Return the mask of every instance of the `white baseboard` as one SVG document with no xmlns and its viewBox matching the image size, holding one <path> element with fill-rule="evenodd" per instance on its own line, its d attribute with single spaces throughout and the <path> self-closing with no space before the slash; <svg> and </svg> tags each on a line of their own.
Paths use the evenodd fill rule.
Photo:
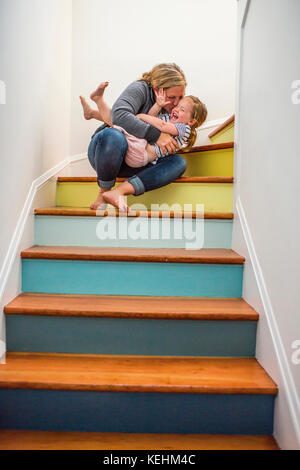
<svg viewBox="0 0 300 470">
<path fill-rule="evenodd" d="M 0 340 L 0 364 L 5 364 L 6 360 L 5 358 L 6 350 L 5 342 L 2 340 Z"/>
<path fill-rule="evenodd" d="M 244 208 L 239 196 L 236 198 L 236 204 L 237 218 L 239 221 L 249 257 L 251 265 L 255 278 L 269 332 L 271 337 L 280 375 L 280 380 L 281 386 L 284 391 L 278 391 L 283 395 L 285 395 L 285 399 L 289 408 L 290 415 L 295 431 L 295 440 L 297 440 L 300 449 L 300 410 L 296 387 L 292 376 L 289 361 L 283 343 L 274 312 L 272 304 L 265 281 L 262 268 L 257 257 L 255 246 L 247 220 Z"/>
<path fill-rule="evenodd" d="M 17 253 L 18 248 L 24 229 L 25 224 L 31 209 L 33 200 L 38 189 L 46 182 L 52 177 L 56 174 L 64 167 L 69 164 L 71 158 L 69 157 L 61 162 L 51 169 L 46 172 L 38 178 L 33 181 L 28 194 L 24 205 L 20 215 L 10 244 L 0 273 L 0 299 L 2 298 L 6 283 L 10 270 L 13 261 Z"/>
</svg>

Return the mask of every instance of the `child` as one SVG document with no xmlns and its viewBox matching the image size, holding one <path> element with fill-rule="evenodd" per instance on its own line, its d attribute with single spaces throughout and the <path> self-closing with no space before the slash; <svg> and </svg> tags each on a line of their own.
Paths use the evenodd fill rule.
<svg viewBox="0 0 300 470">
<path fill-rule="evenodd" d="M 149 114 L 138 114 L 137 117 L 157 128 L 162 132 L 170 134 L 174 137 L 180 148 L 186 145 L 186 149 L 193 147 L 197 134 L 196 129 L 205 121 L 207 114 L 206 106 L 197 98 L 192 96 L 187 96 L 181 99 L 178 105 L 172 110 L 171 114 L 159 114 L 164 105 L 168 104 L 164 90 L 154 87 L 153 89 L 156 96 L 156 102 L 149 111 Z M 151 162 L 155 164 L 157 159 L 165 156 L 158 145 L 150 145 L 146 140 L 137 138 L 129 134 L 122 128 L 112 124 L 109 107 L 103 98 L 104 91 L 109 82 L 103 82 L 89 97 L 97 104 L 98 110 L 92 109 L 81 95 L 80 98 L 83 109 L 85 119 L 96 119 L 102 121 L 124 133 L 128 143 L 128 150 L 125 157 L 125 161 L 128 166 L 135 167 L 142 167 Z M 121 210 L 128 210 L 124 197 L 126 193 L 126 181 L 115 190 L 103 193 L 103 199 Z"/>
</svg>

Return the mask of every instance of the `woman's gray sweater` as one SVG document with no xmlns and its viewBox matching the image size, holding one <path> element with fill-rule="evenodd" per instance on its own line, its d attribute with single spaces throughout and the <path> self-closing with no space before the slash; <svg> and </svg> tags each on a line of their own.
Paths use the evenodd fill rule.
<svg viewBox="0 0 300 470">
<path fill-rule="evenodd" d="M 161 133 L 159 130 L 149 124 L 142 121 L 138 118 L 136 118 L 136 114 L 142 113 L 146 115 L 155 102 L 153 90 L 145 81 L 135 81 L 126 88 L 116 101 L 112 107 L 111 116 L 113 124 L 122 127 L 130 134 L 134 135 L 135 137 L 142 138 L 148 141 L 148 143 L 153 144 L 157 141 Z M 94 135 L 107 126 L 105 123 L 95 131 Z"/>
</svg>

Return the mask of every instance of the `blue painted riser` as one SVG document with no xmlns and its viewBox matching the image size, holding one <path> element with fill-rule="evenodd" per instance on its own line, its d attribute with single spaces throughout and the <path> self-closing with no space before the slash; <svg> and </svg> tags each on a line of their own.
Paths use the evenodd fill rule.
<svg viewBox="0 0 300 470">
<path fill-rule="evenodd" d="M 94 354 L 162 355 L 251 357 L 255 356 L 256 322 L 246 321 L 205 321 L 183 320 L 145 319 L 62 317 L 7 315 L 6 319 L 7 335 L 7 350 L 12 351 L 21 351 Z"/>
<path fill-rule="evenodd" d="M 0 394 L 1 409 L 0 420 L 0 429 L 9 429 L 106 432 L 172 433 L 269 434 L 273 433 L 273 415 L 274 397 L 270 395 L 237 395 L 145 393 L 78 391 L 31 390 L 1 389 Z"/>
<path fill-rule="evenodd" d="M 232 237 L 232 220 L 200 219 L 202 220 L 188 219 L 184 221 L 180 219 L 167 219 L 133 218 L 90 217 L 56 216 L 35 216 L 35 245 L 70 246 L 137 247 L 152 248 L 185 248 L 186 243 L 196 242 L 196 232 L 197 238 L 200 242 L 199 248 L 221 248 L 230 249 Z M 162 231 L 163 224 L 169 224 L 169 232 L 167 227 Z M 137 239 L 132 238 L 136 233 Z M 161 237 L 163 233 L 166 238 Z M 135 227 L 135 232 L 131 229 Z M 182 226 L 182 232 L 179 231 Z"/>
<path fill-rule="evenodd" d="M 23 259 L 22 266 L 22 291 L 27 292 L 93 294 L 130 295 L 175 296 L 242 297 L 243 265 L 176 263 L 127 262 L 86 261 L 69 260 Z"/>
</svg>

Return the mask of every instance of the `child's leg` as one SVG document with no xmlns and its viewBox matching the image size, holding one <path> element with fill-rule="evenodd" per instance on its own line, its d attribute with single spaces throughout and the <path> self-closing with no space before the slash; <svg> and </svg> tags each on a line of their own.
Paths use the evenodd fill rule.
<svg viewBox="0 0 300 470">
<path fill-rule="evenodd" d="M 100 113 L 98 109 L 97 110 L 92 108 L 87 102 L 84 97 L 80 96 L 80 99 L 83 109 L 84 116 L 86 120 L 95 119 L 100 120 L 98 121 L 104 122 Z"/>
<path fill-rule="evenodd" d="M 112 127 L 111 116 L 111 110 L 105 101 L 103 97 L 105 88 L 108 86 L 108 82 L 102 82 L 98 87 L 90 96 L 91 99 L 96 103 L 103 122 L 107 123 L 110 127 Z"/>
</svg>

